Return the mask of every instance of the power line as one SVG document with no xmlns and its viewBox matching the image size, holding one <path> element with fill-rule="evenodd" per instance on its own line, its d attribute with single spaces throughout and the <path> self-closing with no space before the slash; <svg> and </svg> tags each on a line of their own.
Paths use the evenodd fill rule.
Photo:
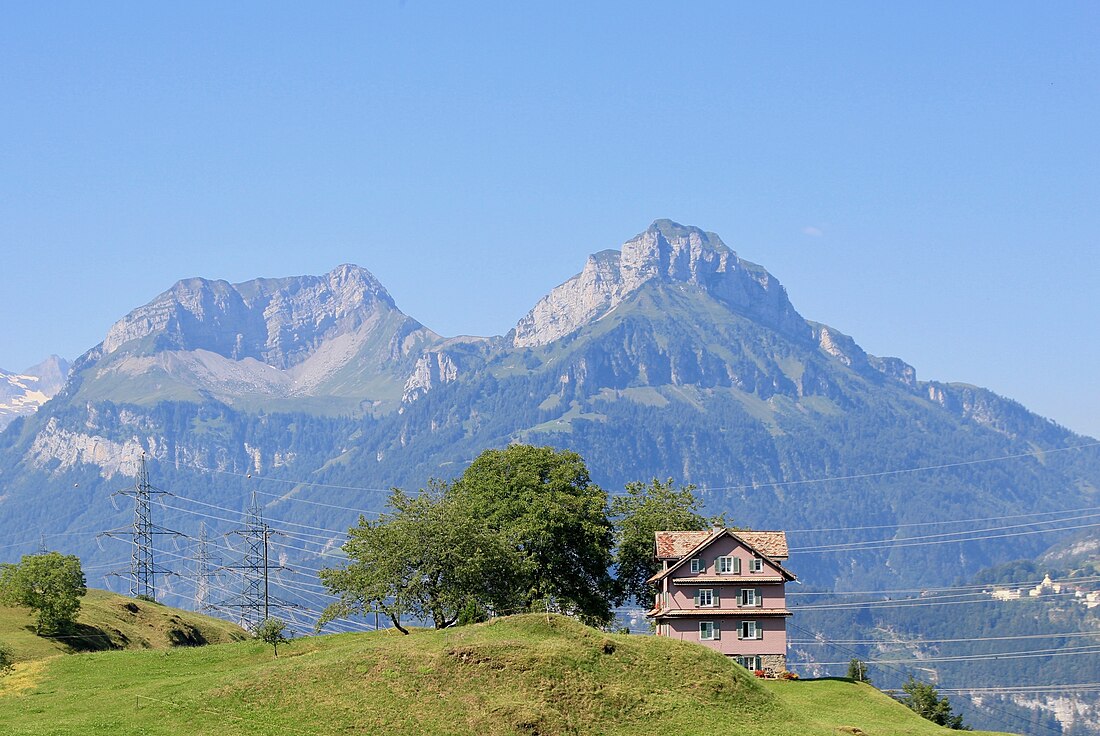
<svg viewBox="0 0 1100 736">
<path fill-rule="evenodd" d="M 894 663 L 878 662 L 873 664 L 876 668 L 911 678 L 917 681 L 937 687 L 936 683 L 929 683 L 922 677 L 913 676 L 911 664 L 907 669 L 898 668 Z M 1024 722 L 1023 718 L 1009 711 L 986 705 L 985 709 L 991 712 L 1017 721 Z M 845 653 L 854 658 L 864 661 L 859 657 L 859 653 L 835 642 L 829 642 L 834 648 Z M 787 623 L 788 628 L 813 636 L 812 632 L 791 623 Z M 1061 729 L 1056 730 L 1045 724 L 1039 724 L 1051 733 L 1061 736 Z M 830 663 L 832 667 L 849 663 Z M 818 663 L 802 663 L 806 665 L 815 665 Z M 908 663 L 895 663 L 904 666 Z M 825 637 L 819 637 L 828 641 Z M 1029 720 L 1027 725 L 1031 725 Z"/>
<path fill-rule="evenodd" d="M 786 534 L 813 533 L 817 534 L 840 531 L 858 531 L 876 529 L 896 529 L 913 527 L 934 526 L 953 524 L 970 524 L 987 521 L 997 521 L 1020 518 L 1068 514 L 1075 514 L 1079 512 L 1100 511 L 1100 506 L 1091 506 L 1082 508 L 1040 512 L 1034 512 L 986 517 L 903 523 L 863 526 L 856 526 L 810 529 L 785 529 Z"/>
<path fill-rule="evenodd" d="M 1100 630 L 1086 631 L 1005 636 L 930 639 L 923 638 L 910 640 L 866 639 L 833 640 L 815 639 L 788 639 L 788 644 L 809 645 L 827 645 L 831 646 L 835 644 L 858 645 L 878 645 L 905 646 L 931 644 L 959 643 L 1064 638 L 1089 637 L 1100 636 Z"/>
<path fill-rule="evenodd" d="M 757 482 L 746 484 L 716 487 L 699 487 L 698 490 L 706 492 L 746 490 L 774 487 L 786 487 L 827 482 L 857 480 L 934 470 L 938 470 L 1031 457 L 1040 457 L 1051 454 L 1096 447 L 1100 446 L 1100 442 L 1093 442 L 1074 446 L 1047 450 L 1035 450 L 1014 454 L 964 461 L 873 472 L 787 481 L 767 482 Z"/>
</svg>

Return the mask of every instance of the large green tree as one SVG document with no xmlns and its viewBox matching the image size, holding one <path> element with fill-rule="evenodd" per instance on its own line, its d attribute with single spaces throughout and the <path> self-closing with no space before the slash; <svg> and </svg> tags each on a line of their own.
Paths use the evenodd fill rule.
<svg viewBox="0 0 1100 736">
<path fill-rule="evenodd" d="M 514 602 L 521 609 L 548 607 L 577 617 L 588 624 L 604 624 L 612 619 L 611 605 L 616 593 L 615 582 L 611 575 L 613 530 L 609 515 L 607 494 L 592 481 L 584 461 L 577 453 L 515 443 L 504 449 L 490 449 L 479 455 L 454 485 L 455 496 L 461 504 L 510 545 L 518 556 Z"/>
<path fill-rule="evenodd" d="M 480 518 L 463 506 L 445 484 L 435 481 L 415 496 L 395 489 L 388 503 L 393 510 L 372 521 L 361 517 L 357 526 L 349 529 L 349 539 L 342 547 L 351 561 L 343 567 L 321 569 L 320 579 L 339 600 L 325 609 L 317 625 L 352 614 L 379 613 L 388 617 L 399 631 L 409 633 L 400 620 L 405 616 L 432 621 L 437 629 L 454 625 L 464 613 L 470 619 L 470 611 L 498 609 L 510 602 L 515 586 L 512 572 L 518 568 L 518 554 Z"/>
<path fill-rule="evenodd" d="M 902 687 L 904 695 L 898 698 L 900 702 L 932 722 L 950 729 L 963 730 L 970 730 L 965 724 L 961 715 L 953 713 L 952 707 L 947 697 L 940 697 L 938 692 L 932 684 L 922 682 L 910 676 Z"/>
<path fill-rule="evenodd" d="M 633 482 L 626 485 L 624 494 L 613 499 L 611 508 L 616 530 L 616 551 L 615 558 L 618 574 L 620 603 L 632 599 L 638 606 L 649 607 L 653 602 L 654 588 L 646 581 L 660 569 L 654 549 L 655 532 L 665 530 L 700 530 L 708 528 L 712 520 L 700 514 L 700 501 L 694 496 L 694 485 L 676 486 L 670 477 L 665 482 L 655 478 L 649 483 Z"/>
<path fill-rule="evenodd" d="M 37 613 L 36 633 L 65 631 L 73 625 L 80 608 L 80 600 L 87 592 L 86 583 L 79 559 L 73 555 L 63 555 L 56 551 L 35 555 L 24 555 L 18 564 L 0 564 L 0 599 L 11 604 L 29 607 Z"/>
</svg>

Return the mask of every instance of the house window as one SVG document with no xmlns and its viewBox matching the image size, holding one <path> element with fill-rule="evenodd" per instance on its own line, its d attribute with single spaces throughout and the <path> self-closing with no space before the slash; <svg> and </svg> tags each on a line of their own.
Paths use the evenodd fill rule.
<svg viewBox="0 0 1100 736">
<path fill-rule="evenodd" d="M 690 562 L 690 571 L 693 573 L 699 573 L 704 571 L 704 564 L 702 558 L 693 558 Z"/>
<path fill-rule="evenodd" d="M 695 594 L 695 607 L 716 607 L 718 603 L 718 598 L 713 589 L 701 589 Z"/>
<path fill-rule="evenodd" d="M 763 632 L 756 621 L 741 621 L 739 629 L 739 639 L 763 639 Z"/>
<path fill-rule="evenodd" d="M 753 558 L 749 563 L 749 573 L 758 573 L 763 571 L 763 560 L 760 558 Z"/>
<path fill-rule="evenodd" d="M 701 641 L 710 641 L 720 639 L 720 630 L 717 622 L 707 621 L 703 621 L 699 623 L 699 637 Z"/>
<path fill-rule="evenodd" d="M 738 664 L 750 670 L 754 671 L 762 669 L 761 662 L 761 658 L 758 656 L 739 656 L 734 659 Z"/>
<path fill-rule="evenodd" d="M 718 574 L 736 574 L 740 572 L 740 559 L 732 556 L 726 556 L 716 558 L 716 570 Z"/>
<path fill-rule="evenodd" d="M 756 589 L 741 589 L 740 602 L 740 606 L 758 606 L 762 605 L 762 600 Z"/>
</svg>

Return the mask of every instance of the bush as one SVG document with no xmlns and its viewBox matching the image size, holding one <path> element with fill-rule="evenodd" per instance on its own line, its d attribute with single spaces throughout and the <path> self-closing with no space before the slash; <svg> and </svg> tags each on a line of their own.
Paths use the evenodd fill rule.
<svg viewBox="0 0 1100 736">
<path fill-rule="evenodd" d="M 0 644 L 0 676 L 7 674 L 12 668 L 14 664 L 14 659 L 11 650 L 2 644 Z"/>
</svg>

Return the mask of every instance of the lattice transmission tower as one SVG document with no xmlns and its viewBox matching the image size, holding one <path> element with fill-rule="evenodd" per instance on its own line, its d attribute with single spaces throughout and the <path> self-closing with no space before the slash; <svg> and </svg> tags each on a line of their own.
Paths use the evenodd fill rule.
<svg viewBox="0 0 1100 736">
<path fill-rule="evenodd" d="M 152 497 L 172 494 L 150 485 L 145 453 L 142 451 L 138 475 L 134 487 L 114 492 L 113 496 L 133 497 L 134 501 L 134 519 L 131 528 L 121 528 L 105 532 L 99 535 L 114 538 L 130 538 L 132 547 L 129 574 L 129 591 L 131 596 L 141 596 L 156 600 L 156 576 L 174 574 L 171 570 L 158 566 L 154 558 L 153 540 L 159 536 L 183 537 L 181 533 L 158 526 L 152 522 Z"/>
<path fill-rule="evenodd" d="M 251 630 L 270 617 L 272 609 L 299 608 L 296 604 L 271 596 L 271 572 L 289 570 L 284 566 L 271 563 L 269 552 L 270 537 L 278 533 L 264 521 L 262 508 L 253 492 L 244 527 L 228 533 L 239 537 L 244 541 L 245 548 L 242 561 L 237 564 L 223 566 L 219 569 L 240 571 L 243 581 L 242 592 L 235 598 L 216 604 L 217 608 L 238 609 L 240 625 Z"/>
</svg>

